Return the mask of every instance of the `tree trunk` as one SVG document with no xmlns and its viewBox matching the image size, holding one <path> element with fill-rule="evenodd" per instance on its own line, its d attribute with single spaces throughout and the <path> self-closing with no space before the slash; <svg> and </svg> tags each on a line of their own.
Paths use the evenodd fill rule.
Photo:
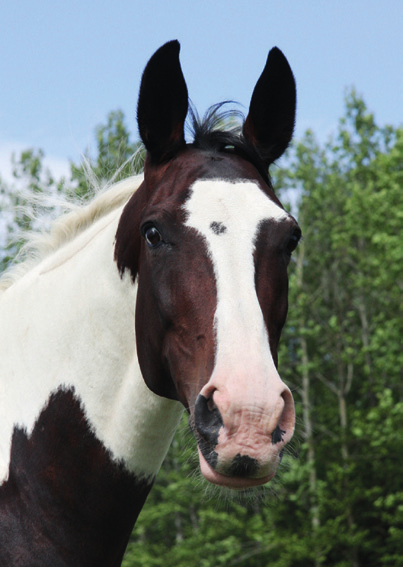
<svg viewBox="0 0 403 567">
<path fill-rule="evenodd" d="M 354 531 L 354 519 L 350 503 L 349 492 L 350 489 L 348 475 L 348 470 L 350 458 L 347 439 L 348 433 L 348 418 L 346 397 L 350 391 L 353 377 L 353 365 L 350 363 L 347 368 L 347 377 L 345 378 L 342 363 L 339 363 L 339 385 L 338 394 L 339 410 L 341 433 L 341 450 L 343 466 L 343 490 L 346 497 L 346 512 L 347 522 L 350 534 L 352 535 Z M 352 548 L 349 557 L 352 567 L 359 567 L 356 549 Z"/>
<path fill-rule="evenodd" d="M 303 434 L 307 445 L 307 458 L 309 469 L 309 491 L 310 515 L 313 535 L 315 540 L 320 523 L 320 515 L 317 496 L 317 480 L 315 456 L 315 449 L 313 433 L 313 425 L 311 415 L 310 390 L 311 380 L 309 369 L 309 364 L 308 347 L 306 339 L 302 334 L 300 339 L 302 366 L 302 389 L 301 393 L 302 401 L 304 430 Z M 303 277 L 304 247 L 302 242 L 297 258 L 297 283 L 298 289 L 303 289 Z M 319 567 L 320 563 L 319 550 L 315 547 L 315 567 Z M 299 322 L 300 329 L 303 329 L 304 323 L 302 315 Z"/>
</svg>

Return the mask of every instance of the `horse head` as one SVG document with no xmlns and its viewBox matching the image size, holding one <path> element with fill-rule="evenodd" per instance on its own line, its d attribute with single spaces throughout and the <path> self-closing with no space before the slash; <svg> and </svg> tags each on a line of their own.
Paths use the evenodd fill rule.
<svg viewBox="0 0 403 567">
<path fill-rule="evenodd" d="M 277 350 L 282 328 L 286 319 L 288 286 L 287 267 L 301 234 L 295 219 L 285 211 L 273 190 L 267 169 L 287 148 L 293 134 L 296 98 L 295 81 L 287 60 L 278 48 L 271 49 L 264 69 L 254 89 L 247 118 L 239 135 L 208 127 L 209 120 L 195 126 L 195 142 L 186 145 L 184 130 L 188 107 L 188 92 L 179 61 L 179 43 L 174 41 L 163 45 L 148 62 L 142 78 L 138 104 L 138 130 L 147 151 L 143 183 L 127 204 L 121 216 L 116 236 L 115 259 L 121 274 L 128 271 L 138 286 L 136 305 L 136 338 L 139 363 L 145 383 L 154 394 L 182 402 L 190 415 L 190 423 L 197 440 L 201 470 L 204 476 L 213 483 L 240 489 L 265 483 L 273 477 L 285 446 L 293 434 L 295 417 L 292 394 L 277 372 Z"/>
</svg>

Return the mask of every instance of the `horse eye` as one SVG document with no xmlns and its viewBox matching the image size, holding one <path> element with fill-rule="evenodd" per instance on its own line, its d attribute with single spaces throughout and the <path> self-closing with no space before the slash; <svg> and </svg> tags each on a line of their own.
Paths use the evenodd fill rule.
<svg viewBox="0 0 403 567">
<path fill-rule="evenodd" d="M 287 247 L 287 251 L 291 256 L 291 254 L 296 248 L 301 238 L 301 232 L 299 229 L 295 229 L 288 242 Z"/>
<path fill-rule="evenodd" d="M 162 237 L 160 233 L 156 227 L 154 226 L 150 226 L 144 230 L 144 237 L 147 243 L 150 248 L 154 248 L 159 245 L 162 241 Z"/>
</svg>

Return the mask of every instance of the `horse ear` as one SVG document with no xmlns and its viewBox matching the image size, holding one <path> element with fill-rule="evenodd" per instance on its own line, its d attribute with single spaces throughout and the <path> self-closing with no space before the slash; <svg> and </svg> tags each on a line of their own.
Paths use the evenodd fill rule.
<svg viewBox="0 0 403 567">
<path fill-rule="evenodd" d="M 244 138 L 256 148 L 266 164 L 268 166 L 283 154 L 292 139 L 295 121 L 296 99 L 296 87 L 294 77 L 287 60 L 281 51 L 275 47 L 269 53 L 265 67 L 253 91 L 248 115 L 243 127 Z"/>
<path fill-rule="evenodd" d="M 185 145 L 184 130 L 184 124 L 188 109 L 188 90 L 182 72 L 179 60 L 180 45 L 178 41 L 171 41 L 159 48 L 148 62 L 143 74 L 140 89 L 137 111 L 137 117 L 140 136 L 154 164 L 169 160 Z"/>
</svg>

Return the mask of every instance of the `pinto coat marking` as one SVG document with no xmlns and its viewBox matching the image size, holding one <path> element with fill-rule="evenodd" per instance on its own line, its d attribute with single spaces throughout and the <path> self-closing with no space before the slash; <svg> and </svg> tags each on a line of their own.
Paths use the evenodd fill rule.
<svg viewBox="0 0 403 567">
<path fill-rule="evenodd" d="M 112 566 L 120 565 L 133 526 L 153 484 L 145 479 L 141 480 L 127 470 L 123 463 L 117 463 L 93 433 L 81 405 L 72 389 L 61 389 L 51 395 L 47 405 L 42 411 L 30 435 L 20 428 L 15 428 L 12 440 L 9 479 L 0 486 L 0 499 L 2 503 L 0 515 L 0 567 L 25 566 L 31 567 Z"/>
<path fill-rule="evenodd" d="M 216 106 L 201 122 L 194 119 L 194 143 L 185 144 L 184 124 L 188 109 L 188 95 L 179 60 L 179 43 L 174 41 L 162 46 L 149 60 L 142 78 L 138 106 L 138 127 L 147 151 L 143 180 L 127 180 L 66 219 L 59 220 L 36 261 L 23 264 L 0 280 L 0 567 L 119 567 L 130 532 L 164 458 L 184 407 L 198 443 L 201 471 L 210 482 L 242 490 L 271 480 L 294 427 L 294 410 L 291 393 L 277 373 L 277 347 L 287 310 L 287 263 L 301 233 L 295 220 L 284 211 L 272 189 L 267 167 L 284 152 L 291 139 L 295 117 L 295 82 L 286 58 L 274 47 L 255 87 L 242 134 L 216 129 L 221 119 Z"/>
</svg>

